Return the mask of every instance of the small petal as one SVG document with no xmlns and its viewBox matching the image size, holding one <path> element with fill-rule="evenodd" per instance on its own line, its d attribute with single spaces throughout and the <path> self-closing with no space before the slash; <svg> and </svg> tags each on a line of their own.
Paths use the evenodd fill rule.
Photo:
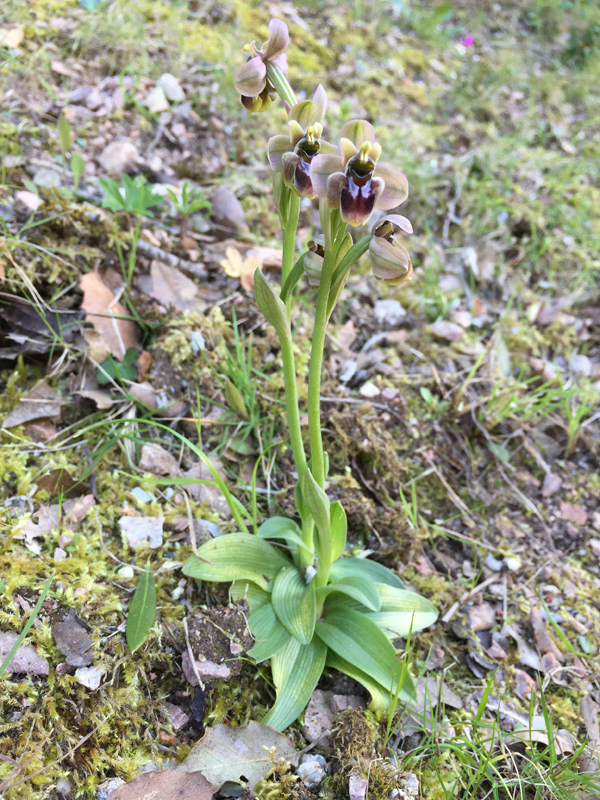
<svg viewBox="0 0 600 800">
<path fill-rule="evenodd" d="M 341 197 L 347 182 L 346 175 L 342 172 L 337 172 L 331 175 L 330 175 L 327 181 L 327 199 L 329 207 L 333 209 L 340 206 Z"/>
<path fill-rule="evenodd" d="M 318 112 L 317 121 L 322 122 L 325 116 L 327 108 L 327 96 L 324 88 L 320 83 L 313 95 L 312 100 L 318 107 Z"/>
<path fill-rule="evenodd" d="M 270 63 L 279 68 L 283 75 L 287 77 L 288 69 L 287 54 L 282 54 L 281 55 L 268 59 Z"/>
<path fill-rule="evenodd" d="M 376 141 L 372 147 L 369 153 L 369 157 L 375 162 L 377 162 L 381 155 L 382 149 L 380 145 Z"/>
<path fill-rule="evenodd" d="M 261 57 L 257 56 L 247 61 L 238 71 L 234 79 L 234 85 L 236 90 L 242 95 L 248 97 L 254 97 L 260 94 L 266 86 L 266 68 Z"/>
<path fill-rule="evenodd" d="M 393 285 L 397 285 L 412 277 L 412 267 L 409 255 L 405 248 L 398 241 L 390 242 L 383 238 L 374 236 L 369 245 L 369 253 L 371 258 L 373 274 L 379 279 L 387 282 Z"/>
<path fill-rule="evenodd" d="M 282 157 L 283 174 L 284 182 L 289 186 L 293 186 L 294 174 L 297 167 L 301 159 L 294 152 L 287 152 Z"/>
<path fill-rule="evenodd" d="M 366 141 L 373 143 L 375 142 L 375 135 L 373 127 L 370 123 L 365 120 L 352 120 L 345 124 L 341 130 L 339 139 L 344 138 L 348 139 L 354 144 L 357 149 Z"/>
<path fill-rule="evenodd" d="M 319 154 L 333 154 L 338 155 L 338 150 L 336 146 L 320 138 L 320 145 Z"/>
<path fill-rule="evenodd" d="M 372 233 L 376 235 L 376 231 L 386 222 L 391 223 L 395 229 L 400 230 L 409 234 L 413 234 L 413 228 L 411 222 L 405 217 L 401 215 L 386 215 L 373 226 Z"/>
<path fill-rule="evenodd" d="M 288 124 L 290 132 L 290 142 L 294 147 L 305 135 L 304 131 L 300 124 L 296 120 L 292 119 Z"/>
<path fill-rule="evenodd" d="M 407 199 L 409 191 L 408 182 L 405 176 L 400 172 L 394 168 L 384 164 L 377 164 L 374 173 L 377 177 L 383 179 L 385 186 L 383 191 L 377 202 L 377 208 L 383 210 L 389 210 L 401 204 Z"/>
<path fill-rule="evenodd" d="M 263 58 L 271 60 L 284 52 L 287 48 L 289 44 L 289 34 L 287 25 L 281 20 L 274 18 L 269 23 L 269 37 L 267 41 L 263 46 Z"/>
<path fill-rule="evenodd" d="M 323 197 L 327 196 L 327 181 L 330 175 L 343 170 L 343 164 L 340 156 L 332 154 L 319 154 L 312 159 L 310 175 L 313 187 L 318 196 Z"/>
<path fill-rule="evenodd" d="M 269 139 L 268 144 L 268 158 L 273 171 L 280 171 L 282 168 L 282 155 L 292 150 L 292 145 L 288 136 L 278 135 Z"/>
<path fill-rule="evenodd" d="M 296 104 L 291 110 L 289 114 L 289 120 L 296 121 L 305 132 L 308 127 L 319 121 L 319 106 L 311 100 L 307 100 Z"/>
<path fill-rule="evenodd" d="M 350 158 L 357 155 L 359 151 L 352 141 L 350 139 L 342 137 L 339 141 L 339 151 L 342 157 L 344 165 L 348 162 Z"/>
</svg>

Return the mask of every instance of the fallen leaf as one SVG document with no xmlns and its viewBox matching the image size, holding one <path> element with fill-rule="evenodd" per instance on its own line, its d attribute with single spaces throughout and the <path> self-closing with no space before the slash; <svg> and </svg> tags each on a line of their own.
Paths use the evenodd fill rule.
<svg viewBox="0 0 600 800">
<path fill-rule="evenodd" d="M 83 293 L 82 307 L 86 312 L 86 320 L 92 323 L 96 331 L 101 335 L 110 354 L 119 360 L 123 360 L 128 349 L 140 347 L 140 329 L 134 320 L 119 318 L 128 316 L 128 312 L 120 302 L 116 300 L 115 295 L 103 281 L 97 272 L 91 272 L 81 276 L 80 287 Z"/>
<path fill-rule="evenodd" d="M 357 337 L 357 332 L 352 320 L 348 320 L 345 324 L 341 326 L 338 330 L 336 338 L 337 343 L 342 350 L 349 351 L 352 345 L 355 341 Z"/>
<path fill-rule="evenodd" d="M 496 617 L 494 609 L 488 602 L 482 602 L 460 609 L 466 615 L 468 620 L 468 627 L 474 632 L 478 632 L 490 630 L 496 624 Z"/>
<path fill-rule="evenodd" d="M 460 340 L 464 334 L 464 330 L 460 325 L 444 320 L 439 320 L 431 325 L 430 328 L 433 334 L 440 338 L 444 339 L 450 342 L 454 342 Z"/>
<path fill-rule="evenodd" d="M 244 232 L 248 230 L 248 225 L 245 218 L 245 212 L 239 200 L 230 188 L 224 184 L 217 188 L 212 199 L 212 215 L 216 222 L 233 230 Z"/>
<path fill-rule="evenodd" d="M 587 513 L 581 506 L 572 504 L 565 502 L 560 502 L 560 515 L 562 519 L 580 525 L 585 525 L 587 521 L 588 517 Z"/>
<path fill-rule="evenodd" d="M 90 665 L 93 659 L 92 642 L 84 622 L 76 615 L 75 609 L 71 608 L 67 616 L 63 621 L 57 622 L 52 625 L 52 631 L 57 649 L 64 653 L 67 665 L 78 667 L 85 667 Z"/>
<path fill-rule="evenodd" d="M 543 667 L 541 659 L 539 655 L 526 641 L 515 625 L 506 625 L 501 632 L 504 635 L 510 635 L 517 642 L 518 650 L 518 655 L 520 663 L 538 671 L 543 671 Z"/>
<path fill-rule="evenodd" d="M 78 683 L 93 691 L 99 688 L 102 679 L 106 672 L 104 668 L 97 666 L 92 666 L 90 667 L 80 667 L 75 672 L 75 676 Z"/>
<path fill-rule="evenodd" d="M 33 645 L 27 644 L 19 647 L 9 664 L 6 670 L 7 673 L 16 674 L 23 674 L 40 675 L 45 676 L 49 674 L 49 665 L 47 660 L 43 657 L 38 655 Z M 8 632 L 0 633 L 0 663 L 1 665 L 19 637 L 18 633 L 10 631 Z"/>
<path fill-rule="evenodd" d="M 254 273 L 261 265 L 261 260 L 255 257 L 243 258 L 239 250 L 233 247 L 227 247 L 226 252 L 226 258 L 220 262 L 228 276 L 240 279 L 241 286 L 246 292 L 254 292 Z"/>
<path fill-rule="evenodd" d="M 177 769 L 189 772 L 200 771 L 223 794 L 224 784 L 234 784 L 238 792 L 240 785 L 245 786 L 250 794 L 253 794 L 257 782 L 263 779 L 272 766 L 274 760 L 284 759 L 297 767 L 300 754 L 296 751 L 292 742 L 285 735 L 252 720 L 248 725 L 231 728 L 224 724 L 218 724 L 208 729 L 203 738 L 195 744 L 191 751 Z M 274 747 L 273 759 L 269 752 Z"/>
<path fill-rule="evenodd" d="M 600 767 L 599 757 L 600 753 L 600 726 L 598 720 L 598 715 L 600 707 L 590 693 L 581 699 L 581 712 L 589 742 L 588 746 L 584 750 L 580 758 L 580 764 L 582 772 L 596 772 Z"/>
<path fill-rule="evenodd" d="M 549 737 L 545 719 L 542 715 L 537 715 L 532 717 L 525 722 L 517 723 L 513 729 L 513 736 L 506 737 L 505 741 L 507 745 L 518 742 L 537 743 L 549 746 Z M 574 752 L 573 744 L 567 736 L 565 731 L 558 731 L 554 737 L 554 744 L 557 755 L 562 755 L 569 754 Z"/>
<path fill-rule="evenodd" d="M 24 38 L 24 32 L 22 27 L 15 23 L 6 23 L 1 25 L 0 26 L 0 47 L 17 48 Z"/>
<path fill-rule="evenodd" d="M 84 329 L 82 332 L 83 337 L 88 347 L 87 355 L 97 365 L 105 361 L 108 357 L 108 351 L 103 337 L 98 331 L 91 329 Z"/>
<path fill-rule="evenodd" d="M 119 520 L 118 524 L 121 531 L 125 536 L 130 549 L 135 550 L 141 544 L 146 544 L 152 549 L 156 549 L 162 546 L 163 542 L 163 533 L 164 517 L 149 517 L 145 516 L 137 517 L 122 516 Z"/>
<path fill-rule="evenodd" d="M 102 390 L 80 390 L 72 392 L 74 395 L 78 395 L 87 399 L 90 399 L 94 401 L 98 409 L 105 410 L 111 407 L 113 403 L 113 399 L 110 392 Z"/>
<path fill-rule="evenodd" d="M 33 389 L 20 399 L 16 407 L 8 413 L 3 422 L 2 428 L 10 428 L 34 420 L 42 418 L 59 418 L 60 410 L 64 402 L 60 396 L 50 388 L 46 381 L 40 381 Z"/>
<path fill-rule="evenodd" d="M 541 654 L 551 654 L 560 662 L 564 662 L 564 656 L 550 636 L 543 622 L 540 612 L 537 608 L 532 607 L 530 613 L 530 619 L 532 626 L 537 647 Z"/>
<path fill-rule="evenodd" d="M 141 470 L 149 472 L 155 475 L 172 476 L 181 475 L 182 471 L 176 458 L 166 450 L 160 446 L 155 444 L 142 445 L 139 467 Z"/>
<path fill-rule="evenodd" d="M 127 784 L 120 786 L 110 793 L 110 800 L 211 800 L 215 787 L 198 771 L 181 772 L 174 770 L 162 770 L 145 773 Z"/>
<path fill-rule="evenodd" d="M 181 272 L 154 259 L 151 264 L 152 289 L 150 296 L 168 308 L 173 307 L 183 311 L 192 311 L 200 314 L 206 309 L 207 303 L 201 296 L 199 287 Z"/>
<path fill-rule="evenodd" d="M 81 490 L 85 487 L 81 482 L 76 480 L 63 468 L 55 468 L 39 478 L 37 482 L 38 488 L 46 491 L 52 495 L 62 491 L 65 494 L 71 494 L 77 489 Z"/>
<path fill-rule="evenodd" d="M 256 247 L 248 250 L 246 253 L 246 258 L 255 258 L 259 259 L 264 269 L 281 270 L 282 266 L 282 251 L 280 248 Z"/>
</svg>

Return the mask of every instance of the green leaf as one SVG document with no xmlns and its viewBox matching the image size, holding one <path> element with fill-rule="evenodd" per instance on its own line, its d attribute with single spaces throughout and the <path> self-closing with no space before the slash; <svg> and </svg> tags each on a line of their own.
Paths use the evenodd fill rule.
<svg viewBox="0 0 600 800">
<path fill-rule="evenodd" d="M 415 632 L 423 629 L 434 623 L 438 616 L 438 612 L 429 600 L 418 594 L 407 590 L 401 590 L 382 584 L 378 584 L 377 589 L 381 599 L 381 606 L 378 612 L 365 614 L 369 619 L 373 620 L 389 639 L 408 635 L 410 631 Z"/>
<path fill-rule="evenodd" d="M 367 579 L 355 577 L 347 577 L 341 581 L 332 583 L 317 589 L 317 594 L 319 598 L 326 597 L 331 594 L 340 593 L 353 599 L 372 611 L 377 613 L 380 609 L 381 603 L 380 597 L 375 584 L 371 581 Z"/>
<path fill-rule="evenodd" d="M 291 332 L 290 325 L 285 305 L 270 285 L 260 269 L 257 269 L 254 275 L 254 285 L 256 301 L 267 320 L 272 324 L 281 340 L 291 340 Z"/>
<path fill-rule="evenodd" d="M 294 520 L 288 518 L 276 516 L 268 519 L 259 527 L 257 534 L 260 538 L 269 539 L 281 539 L 291 543 L 296 546 L 306 548 L 303 542 L 301 529 Z"/>
<path fill-rule="evenodd" d="M 276 702 L 262 722 L 278 731 L 283 731 L 299 717 L 308 703 L 323 671 L 325 664 L 327 648 L 320 640 L 315 638 L 308 645 L 303 645 L 296 639 L 292 637 L 286 646 L 272 658 L 272 672 L 277 694 Z"/>
<path fill-rule="evenodd" d="M 110 383 L 110 378 L 116 380 L 135 381 L 137 378 L 137 370 L 135 363 L 139 355 L 140 351 L 135 348 L 128 348 L 125 354 L 122 363 L 110 357 L 100 364 L 96 372 L 96 379 L 99 385 L 105 385 Z"/>
<path fill-rule="evenodd" d="M 488 441 L 487 445 L 490 452 L 500 460 L 505 463 L 509 463 L 510 459 L 510 452 L 503 446 L 499 444 L 494 442 Z"/>
<path fill-rule="evenodd" d="M 354 679 L 366 688 L 371 696 L 370 709 L 377 711 L 387 711 L 390 705 L 391 699 L 390 693 L 384 689 L 366 673 L 353 664 L 338 655 L 328 648 L 326 666 L 336 669 Z"/>
<path fill-rule="evenodd" d="M 278 618 L 271 603 L 268 602 L 248 614 L 248 623 L 252 634 L 256 641 L 255 645 L 248 651 L 249 655 L 259 663 L 272 657 L 288 643 L 291 635 Z"/>
<path fill-rule="evenodd" d="M 331 556 L 332 562 L 337 560 L 345 549 L 347 537 L 347 519 L 343 507 L 339 501 L 331 502 L 330 511 L 331 550 Z"/>
<path fill-rule="evenodd" d="M 270 593 L 264 590 L 252 582 L 241 580 L 233 583 L 230 590 L 230 595 L 232 599 L 238 601 L 243 600 L 247 601 L 251 611 L 258 609 L 263 605 L 270 602 Z"/>
<path fill-rule="evenodd" d="M 58 119 L 58 125 L 57 123 L 58 130 L 59 142 L 63 158 L 71 146 L 72 143 L 70 129 L 68 121 L 65 115 L 61 113 Z"/>
<path fill-rule="evenodd" d="M 78 151 L 72 154 L 70 163 L 74 181 L 74 191 L 77 192 L 80 181 L 85 171 L 85 161 Z"/>
<path fill-rule="evenodd" d="M 346 577 L 356 577 L 368 579 L 376 583 L 382 583 L 400 589 L 405 589 L 405 586 L 399 578 L 387 568 L 377 562 L 364 558 L 346 558 L 335 561 L 331 568 L 330 577 L 331 581 L 338 581 Z"/>
<path fill-rule="evenodd" d="M 249 417 L 243 397 L 241 393 L 233 383 L 229 380 L 227 380 L 225 386 L 225 395 L 227 402 L 231 409 L 237 413 L 241 417 L 247 421 Z"/>
<path fill-rule="evenodd" d="M 331 565 L 331 559 L 330 550 L 331 546 L 330 525 L 330 502 L 325 492 L 317 483 L 309 469 L 307 469 L 304 474 L 301 487 L 302 496 L 312 516 L 316 526 L 318 534 L 319 552 L 319 558 L 324 560 Z"/>
<path fill-rule="evenodd" d="M 272 592 L 272 603 L 278 618 L 288 631 L 303 644 L 308 644 L 314 635 L 315 625 L 317 616 L 315 588 L 314 581 L 307 585 L 300 573 L 295 567 L 281 569 L 274 581 Z"/>
<path fill-rule="evenodd" d="M 131 652 L 137 650 L 145 641 L 154 623 L 156 612 L 156 593 L 154 575 L 149 568 L 142 572 L 128 611 L 126 626 L 126 641 Z"/>
<path fill-rule="evenodd" d="M 327 612 L 325 622 L 317 623 L 315 633 L 330 649 L 352 664 L 360 664 L 361 669 L 387 691 L 395 695 L 402 671 L 402 665 L 396 656 L 396 651 L 384 634 L 374 622 L 358 611 L 347 609 L 337 609 Z M 400 696 L 406 693 L 402 687 Z"/>
<path fill-rule="evenodd" d="M 250 534 L 237 533 L 224 535 L 203 544 L 198 550 L 198 556 L 194 555 L 190 556 L 184 565 L 182 570 L 185 575 L 206 581 L 223 582 L 246 579 L 253 582 L 266 591 L 281 568 L 291 566 L 290 560 L 279 550 L 262 539 Z"/>
</svg>

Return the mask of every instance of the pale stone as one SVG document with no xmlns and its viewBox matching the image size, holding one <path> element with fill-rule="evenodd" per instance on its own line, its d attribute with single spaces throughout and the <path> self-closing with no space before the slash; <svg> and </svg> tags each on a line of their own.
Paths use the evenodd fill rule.
<svg viewBox="0 0 600 800">
<path fill-rule="evenodd" d="M 170 106 L 164 91 L 160 86 L 156 86 L 146 97 L 143 104 L 148 108 L 151 113 L 160 113 L 168 110 Z"/>
<path fill-rule="evenodd" d="M 157 82 L 157 86 L 163 91 L 167 99 L 172 102 L 180 102 L 185 99 L 185 93 L 176 77 L 169 73 L 164 73 Z"/>
</svg>

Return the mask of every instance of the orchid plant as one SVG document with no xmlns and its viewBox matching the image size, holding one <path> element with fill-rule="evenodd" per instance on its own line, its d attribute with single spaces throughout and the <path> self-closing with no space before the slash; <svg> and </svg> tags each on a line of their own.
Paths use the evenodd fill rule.
<svg viewBox="0 0 600 800">
<path fill-rule="evenodd" d="M 282 731 L 302 714 L 325 667 L 334 667 L 362 683 L 372 696 L 372 707 L 383 710 L 414 695 L 414 686 L 405 662 L 400 659 L 392 642 L 433 623 L 438 614 L 429 601 L 408 589 L 393 571 L 372 560 L 346 555 L 347 521 L 341 502 L 331 502 L 327 494 L 328 457 L 324 451 L 321 428 L 320 390 L 326 327 L 352 267 L 368 250 L 375 278 L 396 286 L 413 277 L 410 257 L 400 238 L 413 230 L 407 218 L 396 214 L 380 217 L 369 234 L 354 243 L 346 227 L 366 225 L 375 209 L 389 212 L 408 198 L 408 182 L 401 172 L 380 162 L 381 150 L 370 122 L 354 119 L 343 126 L 335 146 L 322 138 L 327 102 L 325 90 L 319 85 L 311 99 L 298 102 L 287 80 L 288 27 L 280 19 L 269 23 L 269 38 L 259 50 L 254 42 L 246 47 L 249 56 L 234 80 L 248 113 L 264 111 L 278 94 L 285 104 L 289 133 L 272 137 L 268 144 L 268 157 L 273 173 L 274 196 L 282 226 L 282 286 L 279 294 L 258 269 L 255 276 L 255 298 L 261 310 L 276 331 L 280 340 L 290 441 L 297 474 L 295 493 L 297 518 L 271 517 L 250 531 L 237 503 L 234 516 L 241 530 L 204 543 L 184 565 L 184 574 L 207 581 L 233 582 L 232 596 L 249 603 L 248 623 L 256 644 L 247 653 L 258 663 L 270 660 L 277 698 L 263 722 Z M 293 290 L 305 273 L 312 287 L 318 287 L 308 381 L 309 452 L 307 457 L 301 433 L 291 322 Z M 322 231 L 294 263 L 300 201 L 300 197 L 318 198 Z"/>
</svg>

